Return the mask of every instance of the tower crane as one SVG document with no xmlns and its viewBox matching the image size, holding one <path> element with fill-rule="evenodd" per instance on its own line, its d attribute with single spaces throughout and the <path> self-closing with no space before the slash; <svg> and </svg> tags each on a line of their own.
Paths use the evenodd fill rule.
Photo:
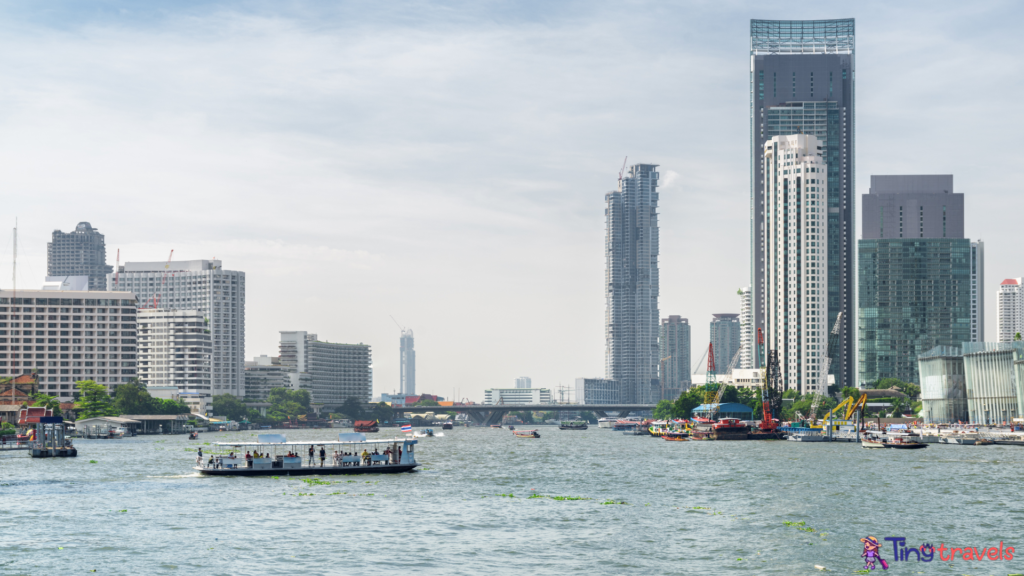
<svg viewBox="0 0 1024 576">
<path fill-rule="evenodd" d="M 843 312 L 839 312 L 836 319 L 834 326 L 829 336 L 827 353 L 823 360 L 822 374 L 821 381 L 824 382 L 826 394 L 828 385 L 828 374 L 833 355 L 837 346 L 840 328 L 843 316 Z M 822 394 L 816 394 L 809 411 L 809 421 L 812 425 L 815 422 L 816 412 L 824 395 Z"/>
<path fill-rule="evenodd" d="M 781 395 L 779 389 L 780 376 L 777 350 L 771 350 L 766 359 L 764 347 L 764 339 L 762 329 L 758 327 L 757 334 L 757 347 L 756 351 L 757 363 L 761 365 L 762 393 L 762 418 L 759 427 L 764 432 L 774 432 L 778 426 L 777 416 L 781 409 Z"/>
<path fill-rule="evenodd" d="M 727 368 L 726 373 L 731 374 L 735 368 L 738 363 L 741 354 L 743 350 L 746 346 L 746 344 L 741 344 L 741 345 L 734 355 L 732 359 L 729 363 Z"/>
<path fill-rule="evenodd" d="M 168 273 L 174 250 L 172 249 L 169 256 L 167 263 L 165 264 L 165 268 L 164 272 L 162 276 L 161 285 L 160 291 L 155 294 L 152 300 L 153 304 L 152 309 L 158 309 L 162 292 L 165 286 L 167 273 Z"/>
<path fill-rule="evenodd" d="M 618 175 L 618 180 L 619 188 L 621 191 L 621 184 L 623 176 L 627 161 L 628 161 L 628 156 L 624 157 L 624 162 L 622 167 Z"/>
</svg>

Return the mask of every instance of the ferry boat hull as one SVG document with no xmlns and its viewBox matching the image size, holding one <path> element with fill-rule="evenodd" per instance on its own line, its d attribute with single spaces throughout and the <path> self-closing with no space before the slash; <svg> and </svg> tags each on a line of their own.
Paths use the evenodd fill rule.
<svg viewBox="0 0 1024 576">
<path fill-rule="evenodd" d="M 192 468 L 204 475 L 215 476 L 291 476 L 314 475 L 344 475 L 401 473 L 413 471 L 420 464 L 398 464 L 347 466 L 326 466 L 322 467 L 314 466 L 306 466 L 294 468 L 272 468 L 268 469 L 240 468 L 208 468 L 196 466 Z"/>
</svg>

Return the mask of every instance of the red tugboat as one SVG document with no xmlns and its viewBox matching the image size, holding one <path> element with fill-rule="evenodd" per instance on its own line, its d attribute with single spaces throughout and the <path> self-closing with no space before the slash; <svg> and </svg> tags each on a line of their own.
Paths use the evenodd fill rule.
<svg viewBox="0 0 1024 576">
<path fill-rule="evenodd" d="M 358 420 L 354 422 L 354 431 L 359 432 L 368 433 L 379 432 L 379 422 L 376 420 Z"/>
</svg>

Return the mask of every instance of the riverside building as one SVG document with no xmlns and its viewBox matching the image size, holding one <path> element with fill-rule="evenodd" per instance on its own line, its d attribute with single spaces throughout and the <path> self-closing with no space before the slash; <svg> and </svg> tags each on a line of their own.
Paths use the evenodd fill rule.
<svg viewBox="0 0 1024 576">
<path fill-rule="evenodd" d="M 176 387 L 179 394 L 186 394 L 195 399 L 201 399 L 200 405 L 208 405 L 212 398 L 211 358 L 212 354 L 212 343 L 205 317 L 196 310 L 140 309 L 138 313 L 138 377 L 148 387 Z"/>
<path fill-rule="evenodd" d="M 909 382 L 920 382 L 918 356 L 938 346 L 951 347 L 974 341 L 982 329 L 983 303 L 978 300 L 983 267 L 981 243 L 964 238 L 964 196 L 953 192 L 953 175 L 916 175 L 882 176 L 872 175 L 869 193 L 863 196 L 862 237 L 858 244 L 859 264 L 858 338 L 859 342 L 860 383 L 867 384 L 889 376 Z"/>
<path fill-rule="evenodd" d="M 244 396 L 245 272 L 224 270 L 220 260 L 193 260 L 176 262 L 126 262 L 117 273 L 107 274 L 107 287 L 112 289 L 117 285 L 119 289 L 129 290 L 138 295 L 140 309 L 196 310 L 208 323 L 212 346 L 212 395 L 229 394 L 238 397 Z"/>
<path fill-rule="evenodd" d="M 575 393 L 576 403 L 588 405 L 595 404 L 615 404 L 620 402 L 619 394 L 620 390 L 618 384 L 613 380 L 601 378 L 577 378 L 575 381 Z"/>
<path fill-rule="evenodd" d="M 526 389 L 532 388 L 532 378 L 523 376 L 525 377 L 517 377 L 515 380 L 515 388 Z"/>
<path fill-rule="evenodd" d="M 329 405 L 339 405 L 349 398 L 356 398 L 359 402 L 369 403 L 372 397 L 372 358 L 370 345 L 332 343 L 318 340 L 317 335 L 301 331 L 282 331 L 280 345 L 280 364 L 296 375 L 307 374 L 313 402 Z M 303 387 L 300 380 L 290 387 Z"/>
<path fill-rule="evenodd" d="M 658 174 L 656 165 L 638 164 L 629 168 L 628 175 L 621 179 L 618 191 L 606 193 L 606 268 L 605 291 L 606 300 L 605 341 L 606 378 L 617 382 L 620 387 L 620 400 L 629 403 L 653 403 L 661 396 L 658 381 L 659 359 L 659 277 Z"/>
<path fill-rule="evenodd" d="M 737 367 L 746 370 L 755 368 L 755 355 L 753 351 L 756 341 L 754 332 L 752 303 L 751 299 L 752 295 L 750 287 L 739 289 L 737 293 L 740 298 L 741 310 L 739 317 L 740 327 L 740 355 L 739 362 Z"/>
<path fill-rule="evenodd" d="M 827 323 L 831 330 L 840 311 L 844 312 L 839 339 L 830 370 L 839 388 L 856 382 L 855 349 L 855 241 L 855 146 L 855 19 L 829 20 L 750 20 L 750 65 L 751 203 L 751 278 L 754 323 L 747 346 L 753 346 L 757 328 L 764 328 L 769 312 L 769 282 L 773 272 L 768 265 L 768 246 L 764 245 L 765 206 L 762 192 L 770 175 L 765 170 L 764 153 L 769 149 L 764 145 L 774 137 L 795 134 L 816 136 L 827 172 L 816 176 L 828 196 L 820 207 L 827 208 L 827 223 L 821 227 L 828 238 L 817 243 L 827 263 L 827 279 L 818 283 L 828 287 L 828 292 L 817 295 L 827 307 Z"/>
<path fill-rule="evenodd" d="M 1012 278 L 1003 280 L 999 287 L 997 298 L 997 314 L 998 342 L 1010 342 L 1015 340 L 1016 334 L 1020 333 L 1024 334 L 1024 293 L 1022 293 L 1022 278 Z"/>
<path fill-rule="evenodd" d="M 532 388 L 528 389 L 516 388 L 494 388 L 484 390 L 484 400 L 483 404 L 496 405 L 518 405 L 541 404 L 552 404 L 552 398 L 550 389 L 544 388 Z"/>
<path fill-rule="evenodd" d="M 690 371 L 691 351 L 690 327 L 687 319 L 673 314 L 667 318 L 662 319 L 659 338 L 661 359 L 660 372 L 661 395 L 659 399 L 674 400 L 691 387 Z"/>
<path fill-rule="evenodd" d="M 763 193 L 764 219 L 762 223 L 765 269 L 764 300 L 765 350 L 777 350 L 784 389 L 794 389 L 801 393 L 826 393 L 828 380 L 821 375 L 828 342 L 827 316 L 828 272 L 827 231 L 828 185 L 826 179 L 827 171 L 820 140 L 814 135 L 774 136 L 764 146 L 764 183 Z"/>
<path fill-rule="evenodd" d="M 63 402 L 70 402 L 78 396 L 75 382 L 90 380 L 105 385 L 110 393 L 114 393 L 118 385 L 137 376 L 137 315 L 135 295 L 129 292 L 17 290 L 16 297 L 12 290 L 0 290 L 0 377 L 13 377 L 24 374 L 37 374 L 40 392 L 56 397 Z"/>
<path fill-rule="evenodd" d="M 64 233 L 59 230 L 53 230 L 51 242 L 47 243 L 47 277 L 88 276 L 88 290 L 102 291 L 106 290 L 106 275 L 112 271 L 112 267 L 106 264 L 105 237 L 88 222 L 80 222 L 72 232 Z"/>
</svg>

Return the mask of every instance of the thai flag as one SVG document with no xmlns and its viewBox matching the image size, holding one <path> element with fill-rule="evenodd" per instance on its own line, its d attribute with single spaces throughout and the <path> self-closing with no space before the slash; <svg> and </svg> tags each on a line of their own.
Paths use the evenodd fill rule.
<svg viewBox="0 0 1024 576">
<path fill-rule="evenodd" d="M 412 428 L 411 424 L 401 425 L 401 431 L 404 432 L 411 432 Z"/>
</svg>

